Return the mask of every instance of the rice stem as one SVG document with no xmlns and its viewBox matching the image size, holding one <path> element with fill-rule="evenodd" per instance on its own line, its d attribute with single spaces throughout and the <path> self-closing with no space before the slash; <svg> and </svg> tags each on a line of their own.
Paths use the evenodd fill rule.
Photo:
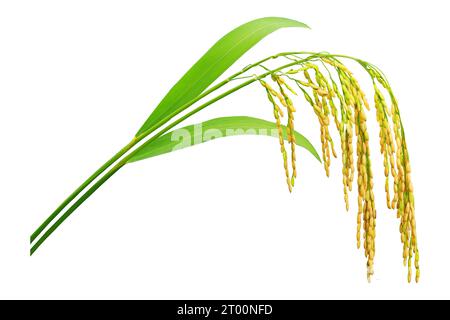
<svg viewBox="0 0 450 320">
<path fill-rule="evenodd" d="M 228 78 L 188 103 L 180 110 L 172 114 L 161 120 L 155 125 L 140 135 L 135 137 L 131 142 L 112 158 L 107 162 L 90 177 L 60 205 L 56 211 L 34 232 L 31 238 L 31 243 L 36 239 L 51 222 L 55 219 L 65 206 L 67 206 L 77 196 L 91 183 L 116 161 L 134 146 L 143 139 L 163 125 L 169 120 L 202 98 L 229 82 L 231 78 L 252 68 L 248 67 L 229 78 Z M 42 236 L 32 247 L 30 252 L 31 256 L 42 244 L 73 212 L 77 208 L 88 198 L 105 182 L 114 174 L 127 163 L 127 161 L 141 148 L 139 147 L 125 157 L 81 196 Z M 266 72 L 259 76 L 252 78 L 206 102 L 177 120 L 149 139 L 147 143 L 152 141 L 183 121 L 212 104 L 218 101 L 232 93 L 266 77 L 274 73 L 299 63 L 299 61 L 295 61 Z M 256 66 L 276 56 L 271 56 L 252 65 Z M 310 58 L 305 58 L 304 61 L 306 61 Z"/>
</svg>

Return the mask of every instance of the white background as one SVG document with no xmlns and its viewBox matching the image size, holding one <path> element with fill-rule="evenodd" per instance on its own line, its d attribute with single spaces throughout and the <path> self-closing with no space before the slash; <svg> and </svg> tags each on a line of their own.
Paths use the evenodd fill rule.
<svg viewBox="0 0 450 320">
<path fill-rule="evenodd" d="M 448 1 L 430 1 L 193 1 L 0 1 L 0 298 L 262 298 L 449 298 L 449 165 L 448 136 L 450 109 L 449 84 Z M 372 284 L 366 283 L 364 254 L 355 247 L 355 197 L 349 214 L 344 211 L 339 160 L 332 162 L 332 177 L 327 179 L 320 164 L 303 151 L 298 154 L 300 177 L 292 195 L 287 192 L 276 139 L 257 137 L 237 137 L 224 139 L 127 166 L 96 193 L 30 258 L 28 236 L 74 188 L 131 138 L 154 107 L 181 75 L 221 36 L 241 23 L 263 16 L 284 16 L 308 23 L 313 30 L 284 29 L 266 38 L 234 65 L 235 70 L 265 56 L 286 50 L 308 50 L 350 54 L 373 62 L 385 71 L 398 97 L 408 139 L 416 193 L 416 211 L 421 259 L 421 283 L 407 285 L 395 213 L 385 210 L 381 161 L 374 143 L 376 196 L 378 207 L 376 271 Z M 271 120 L 271 109 L 259 87 L 251 87 L 210 107 L 189 122 L 225 115 L 250 115 Z M 320 148 L 317 124 L 310 109 L 298 115 L 297 128 Z M 374 138 L 378 132 L 374 122 L 369 125 Z"/>
</svg>

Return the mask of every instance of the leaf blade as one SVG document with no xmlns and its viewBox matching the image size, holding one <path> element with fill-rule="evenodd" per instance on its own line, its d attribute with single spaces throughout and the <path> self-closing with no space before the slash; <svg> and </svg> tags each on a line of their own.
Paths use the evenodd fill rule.
<svg viewBox="0 0 450 320">
<path fill-rule="evenodd" d="M 179 150 L 215 139 L 225 137 L 236 135 L 261 135 L 272 136 L 278 138 L 277 128 L 275 123 L 257 118 L 242 116 L 234 116 L 232 117 L 225 117 L 212 119 L 199 124 L 191 125 L 169 132 L 153 141 L 143 144 L 139 150 L 130 158 L 128 162 L 134 162 Z M 316 150 L 309 140 L 298 132 L 295 132 L 296 142 L 297 145 L 304 148 L 320 161 L 320 157 Z M 287 140 L 286 126 L 283 126 L 283 131 L 284 139 Z M 179 142 L 179 137 L 185 138 L 183 142 Z"/>
<path fill-rule="evenodd" d="M 146 131 L 165 116 L 170 114 L 178 109 L 199 95 L 208 87 L 234 63 L 238 59 L 246 52 L 266 36 L 281 28 L 294 27 L 310 28 L 305 24 L 291 19 L 276 17 L 267 17 L 254 20 L 241 25 L 225 35 L 210 48 L 182 77 L 169 91 L 150 115 L 136 134 L 137 136 Z"/>
</svg>

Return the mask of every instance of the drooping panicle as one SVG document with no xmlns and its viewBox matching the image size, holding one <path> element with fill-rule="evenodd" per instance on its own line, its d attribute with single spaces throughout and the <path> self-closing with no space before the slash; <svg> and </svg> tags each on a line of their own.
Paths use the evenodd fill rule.
<svg viewBox="0 0 450 320">
<path fill-rule="evenodd" d="M 292 176 L 289 176 L 288 155 L 280 138 L 287 182 L 291 191 L 297 173 L 295 152 L 294 121 L 295 108 L 289 94 L 297 95 L 288 82 L 294 82 L 302 93 L 305 100 L 312 108 L 317 117 L 320 128 L 320 135 L 324 168 L 328 177 L 330 173 L 331 155 L 337 157 L 330 131 L 331 116 L 340 139 L 342 159 L 342 178 L 345 206 L 349 211 L 349 194 L 352 190 L 355 173 L 357 174 L 357 202 L 356 229 L 357 247 L 360 248 L 362 238 L 365 255 L 367 259 L 367 277 L 369 281 L 374 273 L 374 266 L 377 210 L 375 206 L 374 185 L 374 178 L 372 170 L 369 133 L 366 113 L 371 111 L 368 99 L 351 71 L 335 56 L 328 54 L 316 54 L 307 59 L 301 59 L 296 56 L 290 59 L 298 58 L 298 67 L 279 74 L 272 73 L 272 79 L 277 85 L 278 90 L 273 89 L 265 82 L 261 81 L 273 106 L 277 125 L 281 128 L 281 109 L 276 102 L 277 101 L 285 108 L 288 116 L 287 123 L 288 142 L 291 146 L 291 158 Z M 395 209 L 400 222 L 400 230 L 404 264 L 408 266 L 408 282 L 412 277 L 412 265 L 416 270 L 416 282 L 420 275 L 414 207 L 413 185 L 411 179 L 411 169 L 404 131 L 396 99 L 390 86 L 381 71 L 372 65 L 356 59 L 370 75 L 373 83 L 375 115 L 379 129 L 379 140 L 380 152 L 383 159 L 385 196 L 388 209 Z M 388 92 L 390 106 L 383 92 Z M 356 165 L 355 162 L 355 152 L 354 145 L 356 145 Z"/>
</svg>

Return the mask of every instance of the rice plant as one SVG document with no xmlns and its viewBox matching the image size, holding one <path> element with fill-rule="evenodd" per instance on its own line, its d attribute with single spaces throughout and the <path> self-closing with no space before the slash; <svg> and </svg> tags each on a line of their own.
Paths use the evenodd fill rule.
<svg viewBox="0 0 450 320">
<path fill-rule="evenodd" d="M 331 159 L 339 157 L 336 150 L 340 144 L 341 155 L 343 196 L 346 209 L 349 210 L 349 193 L 353 188 L 355 179 L 358 195 L 356 221 L 356 241 L 358 249 L 362 245 L 366 259 L 368 281 L 374 273 L 376 226 L 377 216 L 368 129 L 365 121 L 373 108 L 379 128 L 379 144 L 384 166 L 386 204 L 388 209 L 396 210 L 399 221 L 400 238 L 403 246 L 403 260 L 408 269 L 407 280 L 411 281 L 414 263 L 416 283 L 420 276 L 411 169 L 405 135 L 396 98 L 390 85 L 382 71 L 371 63 L 345 55 L 322 52 L 291 51 L 274 54 L 245 67 L 226 78 L 213 84 L 230 66 L 259 41 L 276 30 L 289 27 L 309 28 L 304 24 L 290 19 L 270 17 L 251 21 L 229 32 L 206 52 L 171 89 L 146 120 L 131 141 L 80 185 L 36 230 L 30 237 L 32 255 L 54 231 L 88 198 L 104 183 L 128 163 L 153 157 L 220 137 L 243 134 L 257 134 L 276 137 L 279 141 L 285 180 L 289 191 L 293 189 L 297 175 L 296 146 L 303 147 L 324 164 L 325 174 L 329 176 Z M 250 85 L 267 97 L 267 107 L 273 109 L 274 123 L 256 118 L 240 116 L 212 119 L 203 123 L 174 129 L 190 117 L 226 97 Z M 296 107 L 299 103 L 308 107 L 316 115 L 321 141 L 321 158 L 311 143 L 295 129 Z M 374 97 L 368 98 L 354 75 L 344 63 L 347 59 L 354 61 L 366 72 L 373 86 Z M 187 143 L 180 144 L 174 139 L 175 135 L 188 137 Z M 196 131 L 199 126 L 204 130 L 214 133 L 208 138 Z"/>
</svg>

